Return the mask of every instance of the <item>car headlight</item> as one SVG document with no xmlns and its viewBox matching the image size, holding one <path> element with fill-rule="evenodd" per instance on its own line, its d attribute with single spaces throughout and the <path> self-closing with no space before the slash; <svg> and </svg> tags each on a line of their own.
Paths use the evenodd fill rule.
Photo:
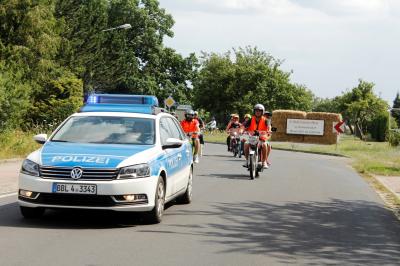
<svg viewBox="0 0 400 266">
<path fill-rule="evenodd" d="M 22 173 L 35 176 L 40 176 L 39 169 L 39 165 L 30 160 L 26 159 L 25 159 L 22 164 L 21 171 Z"/>
<path fill-rule="evenodd" d="M 148 164 L 137 164 L 139 165 L 135 165 L 122 168 L 120 170 L 118 178 L 120 179 L 127 178 L 138 178 L 149 177 L 150 175 L 150 168 Z"/>
</svg>

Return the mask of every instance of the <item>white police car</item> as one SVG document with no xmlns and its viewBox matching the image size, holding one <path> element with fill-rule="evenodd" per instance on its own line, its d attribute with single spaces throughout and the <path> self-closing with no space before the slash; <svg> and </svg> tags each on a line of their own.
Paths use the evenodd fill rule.
<svg viewBox="0 0 400 266">
<path fill-rule="evenodd" d="M 119 211 L 145 211 L 150 222 L 157 223 L 161 221 L 165 203 L 176 198 L 184 203 L 190 203 L 192 195 L 193 169 L 193 160 L 191 146 L 180 126 L 179 122 L 170 114 L 162 112 L 158 105 L 157 97 L 151 96 L 95 94 L 90 95 L 87 102 L 78 113 L 73 114 L 62 123 L 48 139 L 44 133 L 34 137 L 37 142 L 44 144 L 40 149 L 31 153 L 23 163 L 19 179 L 19 191 L 18 200 L 22 215 L 27 218 L 41 217 L 46 208 L 104 209 Z"/>
</svg>

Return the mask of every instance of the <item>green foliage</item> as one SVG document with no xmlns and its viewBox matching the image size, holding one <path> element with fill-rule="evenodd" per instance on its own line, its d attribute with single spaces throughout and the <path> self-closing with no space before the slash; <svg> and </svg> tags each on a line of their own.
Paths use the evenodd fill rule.
<svg viewBox="0 0 400 266">
<path fill-rule="evenodd" d="M 376 137 L 378 140 L 387 139 L 382 135 L 386 133 L 387 126 L 387 119 L 382 117 L 387 116 L 387 112 L 388 106 L 386 102 L 375 95 L 373 90 L 374 84 L 359 79 L 359 84 L 350 91 L 348 91 L 337 97 L 333 100 L 335 108 L 341 113 L 348 125 L 353 125 L 361 138 L 364 138 L 368 131 L 368 129 L 374 129 L 372 135 Z M 374 123 L 378 123 L 378 125 L 374 125 Z M 377 130 L 380 130 L 379 134 Z"/>
<path fill-rule="evenodd" d="M 162 39 L 166 36 L 173 37 L 172 28 L 174 21 L 159 5 L 157 0 L 90 0 L 86 1 L 38 0 L 5 0 L 0 2 L 0 58 L 1 62 L 0 93 L 1 128 L 12 127 L 28 127 L 46 122 L 51 123 L 62 120 L 80 106 L 84 90 L 117 93 L 154 94 L 162 101 L 171 94 L 177 102 L 190 103 L 192 96 L 191 80 L 195 77 L 198 66 L 196 57 L 192 54 L 185 58 L 178 54 L 172 49 L 164 47 Z M 126 30 L 121 29 L 109 31 L 103 31 L 129 22 L 133 28 Z"/>
<path fill-rule="evenodd" d="M 389 115 L 388 117 L 388 112 L 384 112 L 377 114 L 368 124 L 368 131 L 371 135 L 372 138 L 377 141 L 383 142 L 388 139 L 386 138 L 388 129 L 388 121 Z"/>
<path fill-rule="evenodd" d="M 82 96 L 83 94 L 82 81 L 71 75 L 69 76 L 62 76 L 56 80 L 53 80 L 46 84 L 46 88 L 35 96 L 35 101 L 33 102 L 33 106 L 28 116 L 32 122 L 39 121 L 45 121 L 51 124 L 57 124 L 61 122 L 69 115 L 77 111 L 82 104 Z"/>
<path fill-rule="evenodd" d="M 0 132 L 5 130 L 14 128 L 18 125 L 23 124 L 24 116 L 27 111 L 29 107 L 29 103 L 30 87 L 26 83 L 22 83 L 18 74 L 18 72 L 11 72 L 7 70 L 0 66 Z"/>
<path fill-rule="evenodd" d="M 400 146 L 400 132 L 398 131 L 392 131 L 389 133 L 389 137 L 388 140 L 390 145 L 394 147 Z"/>
<path fill-rule="evenodd" d="M 392 109 L 391 114 L 395 119 L 398 125 L 400 125 L 400 96 L 399 91 L 396 95 L 396 97 L 393 103 L 393 111 Z"/>
<path fill-rule="evenodd" d="M 322 112 L 335 113 L 339 113 L 341 112 L 340 107 L 340 97 L 336 97 L 331 99 L 327 98 L 324 99 L 316 97 L 314 100 L 313 106 L 312 110 L 315 112 Z"/>
<path fill-rule="evenodd" d="M 64 41 L 62 56 L 64 61 L 74 73 L 82 79 L 85 91 L 97 91 L 119 93 L 151 94 L 157 96 L 161 101 L 171 94 L 177 102 L 186 102 L 191 100 L 190 94 L 191 89 L 187 82 L 193 78 L 197 64 L 196 58 L 193 54 L 186 58 L 176 53 L 173 49 L 164 47 L 163 42 L 164 36 L 173 37 L 171 29 L 174 22 L 171 16 L 163 9 L 159 7 L 158 1 L 152 0 L 112 0 L 64 1 L 59 0 L 56 9 L 57 16 L 65 25 L 65 31 L 61 34 Z M 121 29 L 109 31 L 102 31 L 127 23 L 131 24 L 133 28 L 125 30 Z"/>
<path fill-rule="evenodd" d="M 313 97 L 312 93 L 303 86 L 290 83 L 290 74 L 279 69 L 281 62 L 275 59 L 270 55 L 255 48 L 245 47 L 222 55 L 214 54 L 203 54 L 202 59 L 202 67 L 194 84 L 195 100 L 194 102 L 197 107 L 203 108 L 211 112 L 217 119 L 217 121 L 223 121 L 231 113 L 238 112 L 241 116 L 251 111 L 255 103 L 263 103 L 267 110 L 284 109 L 311 110 Z"/>
</svg>

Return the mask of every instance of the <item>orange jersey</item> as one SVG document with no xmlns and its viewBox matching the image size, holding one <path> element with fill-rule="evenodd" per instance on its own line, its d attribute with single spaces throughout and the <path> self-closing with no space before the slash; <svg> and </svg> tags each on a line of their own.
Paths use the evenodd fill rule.
<svg viewBox="0 0 400 266">
<path fill-rule="evenodd" d="M 268 127 L 267 122 L 264 116 L 261 117 L 257 125 L 256 121 L 256 117 L 254 116 L 253 116 L 250 122 L 250 126 L 248 127 L 247 131 L 269 131 L 269 125 Z"/>
<path fill-rule="evenodd" d="M 194 119 L 191 121 L 190 122 L 185 119 L 181 121 L 181 126 L 185 133 L 194 132 L 198 132 L 200 131 L 199 124 L 198 120 Z"/>
</svg>

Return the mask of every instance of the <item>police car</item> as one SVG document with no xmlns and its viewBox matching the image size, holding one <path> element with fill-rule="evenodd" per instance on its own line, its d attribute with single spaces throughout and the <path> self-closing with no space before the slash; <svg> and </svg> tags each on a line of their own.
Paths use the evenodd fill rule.
<svg viewBox="0 0 400 266">
<path fill-rule="evenodd" d="M 136 211 L 145 212 L 150 223 L 157 223 L 161 221 L 165 203 L 174 199 L 184 203 L 190 203 L 192 198 L 193 166 L 192 148 L 177 120 L 171 115 L 158 108 L 158 99 L 153 96 L 93 94 L 89 96 L 87 102 L 80 111 L 67 118 L 48 138 L 46 134 L 38 134 L 33 138 L 44 146 L 33 152 L 23 162 L 19 178 L 19 191 L 18 200 L 22 215 L 26 218 L 36 218 L 42 216 L 46 208 L 101 209 L 119 211 Z"/>
</svg>

